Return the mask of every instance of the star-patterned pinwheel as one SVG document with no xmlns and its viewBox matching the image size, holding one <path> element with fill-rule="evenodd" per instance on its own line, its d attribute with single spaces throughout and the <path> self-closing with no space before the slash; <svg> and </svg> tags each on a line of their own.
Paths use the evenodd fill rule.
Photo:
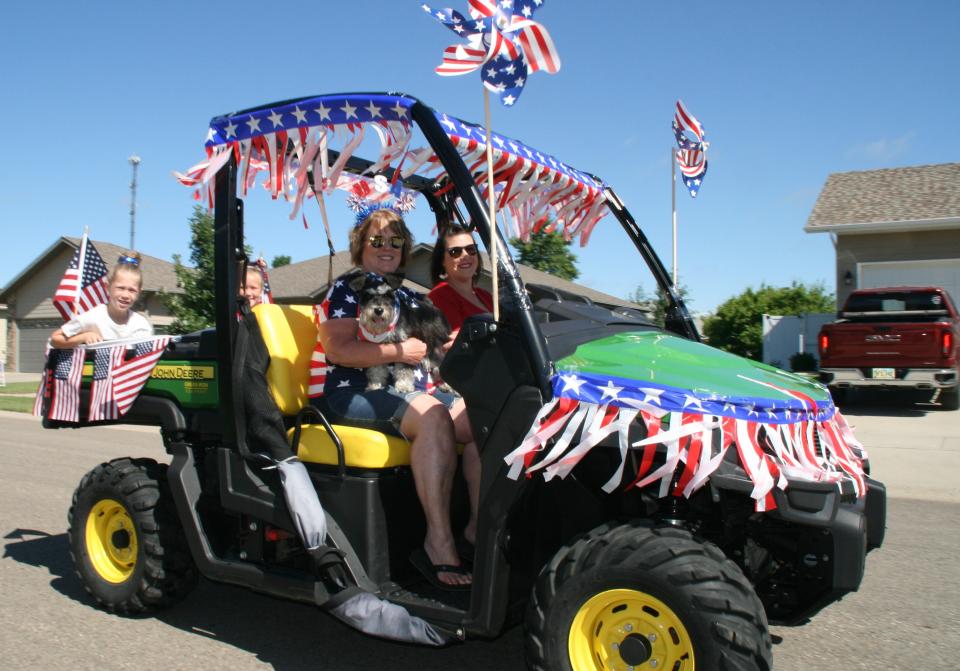
<svg viewBox="0 0 960 671">
<path fill-rule="evenodd" d="M 560 69 L 560 60 L 549 33 L 543 25 L 532 19 L 533 14 L 543 4 L 543 0 L 469 0 L 469 18 L 450 8 L 437 9 L 425 4 L 421 8 L 458 35 L 466 39 L 466 43 L 454 44 L 445 49 L 442 63 L 436 67 L 436 72 L 443 76 L 463 75 L 479 69 L 484 86 L 489 90 L 500 95 L 501 104 L 508 106 L 515 104 L 530 74 L 540 70 L 553 74 Z"/>
</svg>

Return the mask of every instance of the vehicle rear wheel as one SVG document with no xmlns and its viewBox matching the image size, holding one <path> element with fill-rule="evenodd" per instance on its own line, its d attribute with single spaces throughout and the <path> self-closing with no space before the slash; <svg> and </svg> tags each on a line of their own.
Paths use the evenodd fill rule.
<svg viewBox="0 0 960 671">
<path fill-rule="evenodd" d="M 947 410 L 955 410 L 960 409 L 960 387 L 956 387 L 951 390 L 941 390 L 940 401 L 942 409 Z"/>
<path fill-rule="evenodd" d="M 70 549 L 76 570 L 88 592 L 107 610 L 127 614 L 142 613 L 168 606 L 184 598 L 197 583 L 197 572 L 188 548 L 166 480 L 166 466 L 149 459 L 120 458 L 98 466 L 84 476 L 75 492 L 68 517 Z"/>
<path fill-rule="evenodd" d="M 526 648 L 528 665 L 535 670 L 587 671 L 640 668 L 667 671 L 713 670 L 766 671 L 772 668 L 771 642 L 763 606 L 741 570 L 716 547 L 682 530 L 637 522 L 629 525 L 603 526 L 560 550 L 540 574 L 526 613 Z"/>
<path fill-rule="evenodd" d="M 829 390 L 835 405 L 838 406 L 846 405 L 849 399 L 848 389 L 831 388 Z"/>
</svg>

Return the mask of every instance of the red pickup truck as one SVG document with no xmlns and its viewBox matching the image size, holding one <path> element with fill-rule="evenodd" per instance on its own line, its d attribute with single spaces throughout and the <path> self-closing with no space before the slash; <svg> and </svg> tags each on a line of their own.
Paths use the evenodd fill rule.
<svg viewBox="0 0 960 671">
<path fill-rule="evenodd" d="M 939 390 L 939 401 L 944 409 L 957 409 L 960 370 L 960 314 L 948 293 L 944 289 L 933 287 L 893 287 L 858 290 L 850 294 L 836 321 L 822 326 L 818 339 L 820 358 L 820 381 L 829 386 L 836 402 L 841 402 L 848 389 L 872 387 Z"/>
</svg>

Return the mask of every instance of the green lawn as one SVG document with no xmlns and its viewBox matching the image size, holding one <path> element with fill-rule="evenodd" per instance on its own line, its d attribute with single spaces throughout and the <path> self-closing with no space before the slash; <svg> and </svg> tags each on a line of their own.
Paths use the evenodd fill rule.
<svg viewBox="0 0 960 671">
<path fill-rule="evenodd" d="M 6 396 L 0 393 L 0 410 L 29 413 L 32 412 L 35 398 L 31 397 L 26 397 Z"/>
<path fill-rule="evenodd" d="M 39 382 L 16 382 L 12 383 L 8 383 L 5 387 L 0 387 L 0 395 L 9 394 L 31 393 L 35 393 L 38 387 Z"/>
</svg>

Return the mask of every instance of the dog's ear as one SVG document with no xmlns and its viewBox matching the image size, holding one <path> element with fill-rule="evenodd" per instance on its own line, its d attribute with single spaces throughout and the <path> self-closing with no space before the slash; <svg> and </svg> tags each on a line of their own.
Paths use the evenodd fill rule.
<svg viewBox="0 0 960 671">
<path fill-rule="evenodd" d="M 399 288 L 402 284 L 404 277 L 402 274 L 396 273 L 388 273 L 384 275 L 384 277 L 387 283 L 391 288 L 395 290 Z"/>
<path fill-rule="evenodd" d="M 348 281 L 348 285 L 354 292 L 359 293 L 362 289 L 366 283 L 366 276 L 362 274 Z"/>
</svg>

